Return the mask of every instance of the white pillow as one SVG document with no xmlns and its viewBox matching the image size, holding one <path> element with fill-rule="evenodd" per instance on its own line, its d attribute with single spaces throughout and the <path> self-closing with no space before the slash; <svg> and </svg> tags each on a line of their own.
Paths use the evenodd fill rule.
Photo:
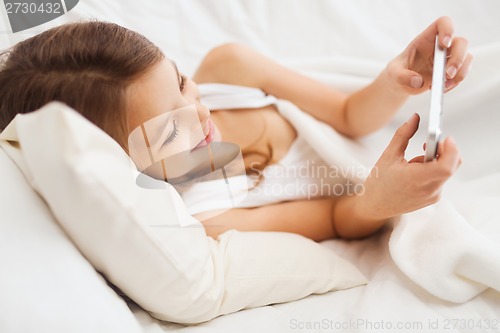
<svg viewBox="0 0 500 333">
<path fill-rule="evenodd" d="M 96 268 L 131 298 L 156 318 L 182 323 L 197 323 L 209 320 L 219 315 L 266 304 L 295 300 L 311 294 L 353 287 L 367 282 L 357 269 L 331 251 L 312 241 L 294 234 L 257 232 L 247 233 L 231 231 L 224 234 L 216 241 L 206 235 L 203 226 L 187 213 L 181 198 L 169 184 L 154 180 L 160 189 L 143 189 L 136 185 L 137 172 L 126 154 L 114 140 L 74 111 L 59 103 L 52 103 L 34 113 L 18 116 L 0 137 L 19 142 L 33 185 L 47 202 L 60 224 L 80 250 Z"/>
<path fill-rule="evenodd" d="M 44 201 L 36 194 L 13 162 L 0 146 L 0 332 L 35 332 L 60 333 L 73 332 L 77 333 L 100 332 L 133 333 L 142 331 L 133 315 L 124 302 L 114 291 L 109 288 L 104 280 L 78 251 L 58 225 Z M 11 149 L 11 155 L 16 153 Z"/>
</svg>

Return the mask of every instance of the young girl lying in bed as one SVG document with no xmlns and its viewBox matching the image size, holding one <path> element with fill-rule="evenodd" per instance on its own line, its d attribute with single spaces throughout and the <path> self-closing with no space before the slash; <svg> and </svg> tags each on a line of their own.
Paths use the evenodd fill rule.
<svg viewBox="0 0 500 333">
<path fill-rule="evenodd" d="M 183 120 L 182 112 L 168 118 L 160 144 L 165 149 L 173 151 L 190 150 L 201 144 L 190 139 L 190 133 L 201 130 L 204 138 L 201 145 L 220 140 L 237 143 L 245 152 L 243 161 L 248 168 L 261 172 L 279 163 L 296 167 L 307 160 L 319 165 L 324 164 L 311 148 L 301 143 L 296 131 L 275 108 L 274 97 L 287 100 L 347 137 L 356 138 L 373 132 L 386 124 L 410 95 L 421 94 L 429 89 L 435 36 L 439 35 L 439 43 L 448 48 L 445 89 L 449 91 L 458 85 L 467 74 L 472 58 L 467 52 L 467 40 L 454 36 L 452 21 L 444 16 L 433 23 L 412 41 L 406 49 L 390 63 L 370 85 L 352 94 L 348 95 L 283 67 L 248 47 L 232 44 L 217 47 L 206 55 L 191 81 L 156 46 L 139 34 L 113 24 L 100 22 L 77 23 L 54 28 L 18 44 L 4 54 L 0 74 L 0 129 L 4 128 L 17 114 L 33 111 L 53 100 L 59 100 L 72 107 L 105 131 L 128 151 L 127 138 L 132 131 L 148 121 L 169 111 L 192 105 L 199 119 L 198 129 Z M 298 233 L 315 240 L 337 237 L 355 238 L 370 235 L 395 216 L 438 202 L 443 183 L 458 169 L 461 159 L 452 137 L 439 144 L 439 159 L 429 163 L 422 163 L 422 155 L 407 162 L 404 155 L 408 142 L 418 128 L 419 116 L 414 115 L 399 128 L 364 184 L 364 192 L 358 195 L 330 196 L 274 202 L 272 198 L 265 198 L 254 207 L 235 208 L 202 222 L 212 238 L 229 229 L 280 231 Z M 197 83 L 202 90 L 215 90 L 226 95 L 253 96 L 248 100 L 238 100 L 211 110 L 201 103 Z M 200 86 L 204 83 L 217 83 L 221 85 Z"/>
</svg>

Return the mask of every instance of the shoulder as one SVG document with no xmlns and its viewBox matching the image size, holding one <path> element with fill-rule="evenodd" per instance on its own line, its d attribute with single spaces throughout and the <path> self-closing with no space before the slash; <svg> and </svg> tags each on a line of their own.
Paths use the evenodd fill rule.
<svg viewBox="0 0 500 333">
<path fill-rule="evenodd" d="M 250 60 L 256 51 L 245 45 L 237 43 L 227 43 L 218 46 L 210 50 L 204 57 L 194 75 L 193 80 L 197 83 L 222 83 L 247 86 L 259 88 L 259 84 L 255 81 L 254 77 L 249 70 Z"/>
<path fill-rule="evenodd" d="M 217 62 L 231 60 L 240 58 L 245 57 L 247 53 L 252 51 L 252 49 L 244 44 L 236 43 L 226 43 L 217 46 L 210 50 L 204 57 L 203 61 L 208 63 L 213 62 Z"/>
</svg>

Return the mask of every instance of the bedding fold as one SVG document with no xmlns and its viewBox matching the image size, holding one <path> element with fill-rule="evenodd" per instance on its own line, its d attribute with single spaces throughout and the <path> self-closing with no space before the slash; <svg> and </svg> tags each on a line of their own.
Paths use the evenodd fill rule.
<svg viewBox="0 0 500 333">
<path fill-rule="evenodd" d="M 445 96 L 445 132 L 457 138 L 464 161 L 460 171 L 445 184 L 441 201 L 431 206 L 402 216 L 396 224 L 389 243 L 391 256 L 397 267 L 413 281 L 435 296 L 448 301 L 461 303 L 469 300 L 489 288 L 500 290 L 500 151 L 497 146 L 500 141 L 500 102 L 497 94 L 500 86 L 500 73 L 492 73 L 489 65 L 500 57 L 500 43 L 480 46 L 472 51 L 475 56 L 474 70 L 462 84 L 459 91 Z M 349 174 L 352 181 L 362 183 L 369 170 L 365 163 L 374 161 L 375 150 L 388 143 L 398 124 L 394 124 L 365 140 L 352 141 L 337 133 L 325 124 L 317 120 L 290 104 L 283 114 L 326 162 L 345 170 L 358 170 Z M 323 66 L 324 71 L 320 76 L 324 81 L 341 88 L 345 85 L 345 90 L 352 90 L 352 82 L 361 81 L 360 68 L 375 68 L 370 60 L 357 59 L 358 61 L 342 62 L 344 74 L 330 73 L 332 68 L 339 68 L 338 64 L 329 64 L 324 60 L 314 67 L 308 62 L 301 66 L 317 76 Z M 410 112 L 420 112 L 424 125 L 428 106 L 409 103 Z"/>
<path fill-rule="evenodd" d="M 127 154 L 111 137 L 70 108 L 60 102 L 53 102 L 34 112 L 17 115 L 0 136 L 0 145 L 23 173 L 31 186 L 44 200 L 57 222 L 92 266 L 130 298 L 157 319 L 187 324 L 196 324 L 243 309 L 296 300 L 309 295 L 350 288 L 366 284 L 366 279 L 356 267 L 332 251 L 300 235 L 275 232 L 240 232 L 233 230 L 223 233 L 216 240 L 207 236 L 202 224 L 189 214 L 181 198 L 171 185 L 151 178 L 156 186 L 146 189 L 136 185 L 138 172 Z"/>
</svg>

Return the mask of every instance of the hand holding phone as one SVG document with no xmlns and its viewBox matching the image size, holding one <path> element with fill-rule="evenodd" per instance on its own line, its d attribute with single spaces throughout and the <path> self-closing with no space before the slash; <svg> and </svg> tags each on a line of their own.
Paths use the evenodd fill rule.
<svg viewBox="0 0 500 333">
<path fill-rule="evenodd" d="M 447 49 L 440 46 L 438 42 L 438 36 L 436 36 L 435 43 L 434 57 L 432 78 L 431 91 L 431 98 L 429 116 L 428 131 L 427 135 L 425 156 L 424 161 L 427 162 L 434 160 L 437 156 L 438 144 L 441 136 L 442 114 L 443 96 L 444 92 L 445 74 L 445 68 Z"/>
</svg>

